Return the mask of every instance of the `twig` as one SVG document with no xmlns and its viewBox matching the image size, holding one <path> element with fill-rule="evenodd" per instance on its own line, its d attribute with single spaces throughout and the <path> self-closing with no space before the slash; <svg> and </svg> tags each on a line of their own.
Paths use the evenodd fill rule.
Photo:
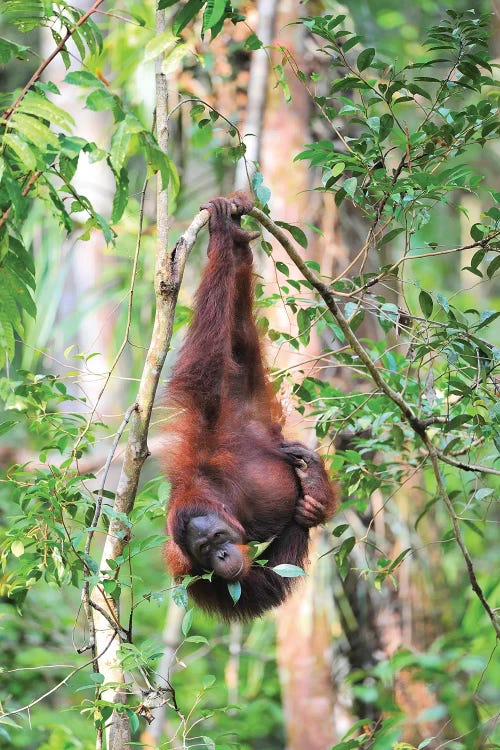
<svg viewBox="0 0 500 750">
<path fill-rule="evenodd" d="M 467 462 L 457 460 L 439 450 L 440 449 L 435 448 L 437 457 L 443 462 L 462 470 L 495 475 L 500 477 L 500 471 L 493 468 L 481 465 L 467 463 Z"/>
<path fill-rule="evenodd" d="M 498 639 L 500 639 L 500 623 L 495 613 L 490 607 L 478 582 L 470 555 L 464 541 L 453 505 L 448 494 L 442 478 L 438 463 L 439 455 L 431 441 L 426 434 L 425 439 L 426 445 L 440 495 L 446 505 L 452 524 L 455 539 L 461 551 L 466 564 L 469 580 L 472 588 L 490 619 Z"/>
<path fill-rule="evenodd" d="M 6 121 L 11 117 L 14 111 L 19 105 L 31 87 L 40 77 L 43 72 L 61 51 L 77 29 L 87 21 L 89 17 L 95 13 L 97 9 L 105 0 L 96 0 L 89 10 L 80 18 L 72 29 L 67 30 L 65 35 L 58 44 L 55 49 L 40 65 L 23 88 L 15 101 L 4 113 L 3 117 Z"/>
<path fill-rule="evenodd" d="M 103 384 L 98 394 L 87 421 L 73 448 L 73 456 L 77 456 L 77 449 L 90 428 L 101 398 L 105 391 L 113 373 L 129 340 L 129 334 L 131 325 L 133 300 L 141 244 L 144 215 L 145 196 L 148 182 L 146 178 L 142 190 L 139 210 L 137 238 L 128 295 L 129 299 L 127 311 L 127 320 L 125 326 L 125 332 L 121 344 L 107 373 Z"/>
<path fill-rule="evenodd" d="M 36 705 L 55 692 L 64 685 L 76 674 L 89 666 L 93 663 L 94 659 L 93 657 L 92 659 L 72 670 L 66 677 L 45 693 L 27 704 L 11 711 L 0 714 L 0 719 L 1 719 L 29 710 Z M 103 652 L 98 656 L 102 656 L 105 651 L 110 646 L 112 641 L 110 640 Z"/>
<path fill-rule="evenodd" d="M 94 535 L 99 521 L 102 510 L 102 503 L 105 486 L 111 463 L 115 454 L 117 447 L 125 428 L 129 422 L 132 412 L 138 408 L 137 401 L 127 409 L 123 420 L 115 435 L 113 443 L 106 460 L 102 481 L 97 495 L 94 514 L 91 524 L 91 528 L 87 536 L 85 547 L 85 554 L 89 554 L 92 541 Z"/>
</svg>

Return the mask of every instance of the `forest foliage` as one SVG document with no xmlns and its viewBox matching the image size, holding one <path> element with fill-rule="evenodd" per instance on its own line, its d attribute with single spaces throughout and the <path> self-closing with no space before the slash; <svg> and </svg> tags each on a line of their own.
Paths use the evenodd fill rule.
<svg viewBox="0 0 500 750">
<path fill-rule="evenodd" d="M 500 267 L 500 195 L 494 180 L 499 135 L 498 94 L 490 51 L 491 17 L 472 11 L 447 10 L 431 28 L 412 58 L 394 60 L 354 31 L 354 19 L 327 11 L 295 20 L 317 49 L 318 69 L 306 70 L 287 48 L 272 49 L 274 81 L 292 107 L 291 78 L 307 90 L 322 137 L 306 141 L 283 171 L 302 161 L 308 165 L 313 191 L 333 196 L 337 209 L 357 216 L 365 233 L 353 263 L 336 275 L 306 254 L 319 230 L 304 217 L 293 225 L 272 214 L 272 192 L 258 164 L 251 180 L 258 210 L 248 223 L 266 226 L 289 252 L 289 261 L 275 260 L 276 284 L 257 284 L 258 324 L 270 344 L 305 353 L 314 333 L 323 341 L 322 368 L 274 372 L 276 387 L 288 387 L 297 411 L 313 423 L 329 469 L 341 481 L 342 511 L 332 525 L 328 555 L 332 576 L 366 582 L 372 592 L 394 591 L 401 567 L 409 561 L 431 595 L 427 616 L 438 621 L 429 642 L 350 672 L 347 681 L 354 706 L 353 727 L 335 749 L 399 747 L 405 717 L 395 698 L 395 677 L 405 670 L 429 687 L 436 699 L 426 717 L 442 724 L 441 746 L 453 748 L 500 747 L 498 704 L 500 670 L 495 646 L 500 635 L 498 522 L 500 428 L 498 318 L 498 278 Z M 92 747 L 94 727 L 102 727 L 114 709 L 124 712 L 136 737 L 140 730 L 138 686 L 153 681 L 161 649 L 162 618 L 172 591 L 162 572 L 163 520 L 168 488 L 161 476 L 148 476 L 127 516 L 114 505 L 116 487 L 94 483 L 96 471 L 85 462 L 103 442 L 114 455 L 113 436 L 125 438 L 136 392 L 152 328 L 154 215 L 145 207 L 146 185 L 156 179 L 167 196 L 174 227 L 194 216 L 198 195 L 188 180 L 188 162 L 202 161 L 214 193 L 224 189 L 246 147 L 234 115 L 183 89 L 171 121 L 182 117 L 185 143 L 178 145 L 174 128 L 168 153 L 158 144 L 154 119 L 130 82 L 160 59 L 164 76 L 183 69 L 193 82 L 208 76 L 214 89 L 220 84 L 210 67 L 210 48 L 223 30 L 245 23 L 245 15 L 225 2 L 159 0 L 159 9 L 171 14 L 168 30 L 155 34 L 152 13 L 137 5 L 117 18 L 98 15 L 99 0 L 88 10 L 47 0 L 5 0 L 0 23 L 0 75 L 15 84 L 0 95 L 0 367 L 2 469 L 0 525 L 3 668 L 8 679 L 0 690 L 0 736 L 11 747 L 35 747 L 34 730 L 42 731 L 46 747 Z M 250 748 L 266 737 L 270 748 L 282 744 L 277 676 L 271 661 L 272 633 L 263 622 L 248 630 L 244 669 L 249 687 L 235 720 L 225 714 L 223 630 L 189 610 L 185 586 L 174 587 L 174 600 L 186 606 L 181 649 L 192 661 L 177 684 L 171 717 L 181 725 L 185 746 Z M 65 242 L 86 243 L 99 234 L 116 262 L 89 305 L 115 304 L 118 309 L 110 351 L 111 368 L 102 385 L 127 362 L 118 420 L 104 418 L 78 385 L 82 372 L 90 372 L 96 351 L 79 351 L 58 310 L 65 278 L 55 275 Z M 119 707 L 103 697 L 103 679 L 88 650 L 88 612 L 79 613 L 79 594 L 97 589 L 124 605 L 118 629 L 129 698 Z M 107 116 L 108 146 L 83 138 L 45 59 L 35 70 L 37 35 L 42 27 L 67 71 L 63 82 L 84 110 Z M 81 162 L 105 167 L 115 186 L 107 214 L 77 179 Z M 369 500 L 377 493 L 401 545 L 392 557 L 376 538 Z M 101 569 L 102 531 L 119 523 L 125 550 Z M 60 717 L 49 716 L 53 698 L 62 695 L 57 705 L 72 706 L 79 718 L 74 730 Z M 418 487 L 417 503 L 406 516 L 397 503 L 402 490 Z M 190 315 L 181 302 L 172 327 L 175 346 Z M 240 49 L 249 55 L 262 44 L 250 27 Z M 294 327 L 281 331 L 272 312 L 283 305 Z M 334 366 L 349 373 L 349 388 L 330 375 Z M 251 652 L 268 647 L 265 662 L 257 666 Z M 273 254 L 267 234 L 259 245 L 263 258 Z M 71 325 L 85 325 L 84 312 L 76 312 Z M 42 336 L 44 318 L 57 327 L 57 348 L 50 323 Z M 44 679 L 34 681 L 27 669 L 38 668 Z M 69 640 L 76 621 L 76 656 Z M 59 666 L 59 649 L 67 653 L 68 664 Z M 438 746 L 429 735 L 418 747 Z M 468 197 L 479 209 L 473 221 Z"/>
</svg>

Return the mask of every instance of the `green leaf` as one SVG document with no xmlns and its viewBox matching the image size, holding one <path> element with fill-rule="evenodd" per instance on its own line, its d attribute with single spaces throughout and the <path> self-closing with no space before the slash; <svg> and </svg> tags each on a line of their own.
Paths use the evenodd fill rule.
<svg viewBox="0 0 500 750">
<path fill-rule="evenodd" d="M 5 66 L 12 58 L 16 58 L 19 60 L 24 60 L 28 59 L 29 54 L 31 51 L 29 47 L 16 44 L 8 39 L 0 38 L 0 65 Z"/>
<path fill-rule="evenodd" d="M 187 636 L 191 628 L 194 614 L 194 611 L 191 607 L 185 614 L 182 621 L 181 629 L 184 636 Z"/>
<path fill-rule="evenodd" d="M 11 545 L 11 553 L 17 558 L 21 557 L 24 553 L 24 545 L 22 541 L 20 540 L 15 540 Z"/>
<path fill-rule="evenodd" d="M 288 578 L 292 578 L 306 575 L 304 570 L 298 566 L 290 564 L 280 564 L 273 567 L 271 569 L 281 577 Z"/>
<path fill-rule="evenodd" d="M 169 51 L 177 44 L 177 36 L 170 30 L 168 30 L 152 38 L 146 45 L 144 52 L 144 62 L 154 61 L 158 56 Z"/>
<path fill-rule="evenodd" d="M 348 556 L 354 547 L 356 542 L 355 537 L 351 536 L 344 540 L 341 545 L 339 549 L 335 554 L 335 558 L 340 574 L 343 578 L 347 575 L 349 568 Z"/>
<path fill-rule="evenodd" d="M 342 45 L 342 49 L 344 53 L 348 51 L 358 44 L 358 43 L 363 41 L 362 37 L 358 35 L 353 35 L 350 39 L 346 40 Z M 342 35 L 345 35 L 345 32 L 342 32 Z"/>
<path fill-rule="evenodd" d="M 34 171 L 36 167 L 36 158 L 35 154 L 28 144 L 14 133 L 7 132 L 3 136 L 3 144 L 11 149 L 16 155 L 26 171 Z"/>
<path fill-rule="evenodd" d="M 419 295 L 419 304 L 422 311 L 425 317 L 429 318 L 432 314 L 433 308 L 433 302 L 432 298 L 430 294 L 424 290 L 422 290 Z"/>
<path fill-rule="evenodd" d="M 111 219 L 112 223 L 117 222 L 122 216 L 127 204 L 129 195 L 128 191 L 129 185 L 128 171 L 124 166 L 120 171 L 119 176 L 115 175 L 116 183 L 116 190 L 113 198 L 113 202 Z"/>
<path fill-rule="evenodd" d="M 303 230 L 296 226 L 287 223 L 282 221 L 276 221 L 277 225 L 288 230 L 301 247 L 307 248 L 308 243 L 307 238 Z"/>
<path fill-rule="evenodd" d="M 261 40 L 257 37 L 255 33 L 251 33 L 245 41 L 244 46 L 248 49 L 252 51 L 262 48 L 263 45 Z"/>
<path fill-rule="evenodd" d="M 79 71 L 72 71 L 65 76 L 65 82 L 74 85 L 85 87 L 104 87 L 104 85 L 99 78 L 89 71 L 83 70 Z"/>
<path fill-rule="evenodd" d="M 184 58 L 190 53 L 190 49 L 188 45 L 183 43 L 178 42 L 170 51 L 165 53 L 164 58 L 161 64 L 161 71 L 165 76 L 169 76 L 179 69 Z M 217 118 L 218 114 L 211 111 L 210 114 L 211 119 L 215 115 Z"/>
<path fill-rule="evenodd" d="M 56 126 L 63 130 L 71 130 L 75 123 L 72 117 L 69 113 L 52 102 L 34 91 L 28 91 L 19 108 L 20 112 L 33 115 L 38 118 L 42 118 L 49 121 L 51 125 Z"/>
<path fill-rule="evenodd" d="M 111 139 L 110 158 L 111 163 L 116 173 L 120 173 L 126 158 L 127 152 L 131 137 L 131 133 L 128 124 L 127 120 L 122 120 L 118 125 Z"/>
<path fill-rule="evenodd" d="M 399 318 L 399 310 L 396 304 L 390 303 L 385 303 L 380 307 L 379 318 L 379 322 L 383 330 L 387 332 L 393 327 L 395 326 Z"/>
<path fill-rule="evenodd" d="M 274 541 L 275 537 L 271 537 L 271 538 L 263 542 L 259 542 L 253 541 L 249 542 L 250 552 L 250 556 L 252 560 L 257 560 L 261 555 L 270 545 Z"/>
<path fill-rule="evenodd" d="M 209 689 L 215 684 L 216 680 L 215 676 L 210 674 L 208 674 L 203 676 L 202 684 L 203 690 L 207 690 Z"/>
<path fill-rule="evenodd" d="M 15 342 L 13 328 L 11 323 L 2 307 L 0 305 L 0 367 L 4 367 L 8 355 L 9 359 L 13 359 L 15 348 Z"/>
<path fill-rule="evenodd" d="M 1 423 L 0 424 L 0 435 L 2 435 L 8 432 L 9 431 L 19 423 L 19 421 L 9 420 L 10 421 L 5 421 Z"/>
<path fill-rule="evenodd" d="M 47 152 L 47 146 L 51 146 L 56 152 L 59 148 L 59 141 L 56 135 L 42 122 L 36 118 L 16 111 L 10 121 L 11 127 L 15 128 L 19 133 L 38 147 L 42 153 Z"/>
<path fill-rule="evenodd" d="M 185 27 L 196 15 L 201 9 L 204 4 L 204 0 L 188 0 L 185 6 L 182 7 L 175 17 L 172 26 L 174 34 L 179 35 Z"/>
<path fill-rule="evenodd" d="M 297 314 L 298 334 L 300 339 L 303 344 L 307 346 L 310 340 L 311 326 L 311 310 L 307 308 L 300 308 Z"/>
<path fill-rule="evenodd" d="M 476 223 L 471 227 L 470 232 L 471 236 L 476 242 L 480 242 L 484 236 L 487 231 L 487 227 L 480 223 Z"/>
<path fill-rule="evenodd" d="M 402 227 L 398 227 L 388 232 L 382 237 L 378 243 L 378 246 L 381 247 L 386 244 L 392 240 L 406 230 Z"/>
<path fill-rule="evenodd" d="M 341 524 L 338 526 L 334 528 L 332 532 L 332 535 L 338 538 L 339 537 L 348 529 L 349 529 L 349 524 Z"/>
<path fill-rule="evenodd" d="M 280 261 L 276 261 L 276 268 L 287 277 L 289 276 L 289 270 L 288 266 L 284 263 Z"/>
<path fill-rule="evenodd" d="M 115 98 L 106 88 L 98 88 L 91 92 L 86 99 L 86 107 L 92 111 L 104 111 L 113 110 L 115 103 Z"/>
<path fill-rule="evenodd" d="M 271 192 L 269 188 L 263 184 L 263 176 L 261 172 L 255 172 L 252 176 L 252 187 L 255 194 L 260 203 L 264 206 L 266 206 L 271 196 Z"/>
<path fill-rule="evenodd" d="M 346 166 L 345 162 L 342 161 L 335 163 L 331 170 L 331 175 L 334 177 L 338 177 L 345 170 Z"/>
<path fill-rule="evenodd" d="M 357 187 L 357 180 L 354 176 L 345 180 L 342 186 L 346 194 L 353 198 Z"/>
<path fill-rule="evenodd" d="M 203 26 L 204 30 L 210 30 L 220 22 L 224 18 L 226 6 L 226 0 L 208 0 L 203 22 Z"/>
<path fill-rule="evenodd" d="M 491 279 L 499 268 L 500 268 L 500 254 L 499 254 L 492 260 L 488 267 L 486 271 L 488 277 Z"/>
<path fill-rule="evenodd" d="M 227 588 L 233 602 L 235 604 L 238 602 L 241 596 L 241 584 L 239 581 L 227 582 Z"/>
<path fill-rule="evenodd" d="M 375 49 L 371 48 L 368 48 L 361 52 L 357 59 L 357 67 L 360 72 L 364 70 L 370 66 L 375 56 Z"/>
</svg>

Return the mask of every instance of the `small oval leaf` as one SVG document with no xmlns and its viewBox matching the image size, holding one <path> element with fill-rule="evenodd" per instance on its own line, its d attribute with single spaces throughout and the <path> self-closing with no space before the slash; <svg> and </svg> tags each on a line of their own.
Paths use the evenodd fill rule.
<svg viewBox="0 0 500 750">
<path fill-rule="evenodd" d="M 239 581 L 234 581 L 227 584 L 228 591 L 234 604 L 238 602 L 241 596 L 241 585 Z"/>
<path fill-rule="evenodd" d="M 298 566 L 290 564 L 280 564 L 273 567 L 272 566 L 272 570 L 280 576 L 286 578 L 292 578 L 306 575 L 304 570 Z"/>
</svg>

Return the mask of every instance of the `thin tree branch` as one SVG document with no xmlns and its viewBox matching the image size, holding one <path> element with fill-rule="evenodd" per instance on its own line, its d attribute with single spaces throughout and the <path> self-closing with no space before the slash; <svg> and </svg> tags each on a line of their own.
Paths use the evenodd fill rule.
<svg viewBox="0 0 500 750">
<path fill-rule="evenodd" d="M 53 52 L 42 62 L 21 91 L 16 100 L 3 114 L 4 119 L 8 120 L 19 105 L 33 84 L 37 81 L 48 66 L 62 50 L 65 46 L 68 40 L 72 37 L 76 30 L 86 22 L 90 16 L 94 14 L 99 6 L 105 1 L 103 0 L 96 0 L 90 9 L 78 20 L 73 28 L 68 30 L 65 35 L 58 44 Z"/>
<path fill-rule="evenodd" d="M 92 659 L 79 666 L 74 669 L 62 680 L 43 694 L 29 703 L 11 711 L 0 714 L 0 720 L 24 711 L 28 711 L 33 707 L 58 690 L 70 680 L 76 674 L 90 666 L 94 661 L 94 656 Z M 111 639 L 106 647 L 107 650 L 111 644 Z M 102 656 L 103 652 L 98 656 Z"/>
<path fill-rule="evenodd" d="M 439 455 L 428 436 L 426 434 L 425 442 L 429 455 L 431 463 L 440 495 L 446 505 L 452 524 L 454 537 L 461 551 L 466 564 L 469 580 L 472 588 L 489 617 L 498 639 L 500 639 L 500 622 L 497 616 L 488 603 L 478 581 L 469 552 L 465 544 L 454 508 L 448 494 L 442 478 L 438 463 Z"/>
</svg>

